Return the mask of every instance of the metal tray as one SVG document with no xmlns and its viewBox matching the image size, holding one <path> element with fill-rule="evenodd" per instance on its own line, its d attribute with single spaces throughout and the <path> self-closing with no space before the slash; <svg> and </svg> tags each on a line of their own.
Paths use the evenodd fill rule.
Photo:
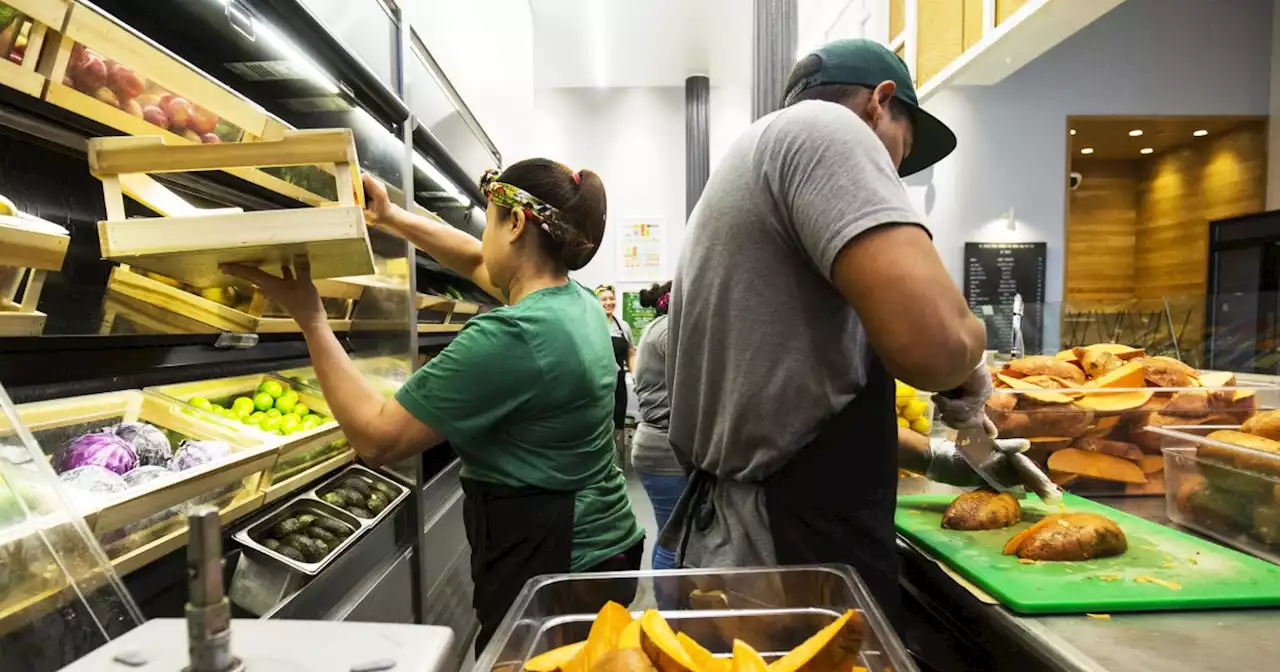
<svg viewBox="0 0 1280 672">
<path fill-rule="evenodd" d="M 358 539 L 367 526 L 361 525 L 360 520 L 344 511 L 319 500 L 304 495 L 296 498 L 270 514 L 241 529 L 233 535 L 233 539 L 245 548 L 265 557 L 275 560 L 295 571 L 312 576 L 316 575 Z M 271 550 L 257 541 L 262 532 L 284 519 L 301 513 L 305 513 L 332 518 L 351 526 L 353 533 L 344 539 L 321 560 L 313 563 L 299 562 Z"/>
<path fill-rule="evenodd" d="M 381 512 L 372 517 L 367 519 L 348 513 L 350 517 L 359 521 L 362 529 L 372 527 L 393 511 L 396 506 L 408 496 L 410 490 L 397 481 L 377 472 L 358 465 L 350 465 L 329 478 L 319 485 L 306 491 L 303 496 L 322 502 L 327 506 L 333 506 L 321 500 L 321 494 L 326 491 L 335 487 L 337 483 L 349 476 L 355 474 L 386 485 L 400 493 L 394 497 Z"/>
</svg>

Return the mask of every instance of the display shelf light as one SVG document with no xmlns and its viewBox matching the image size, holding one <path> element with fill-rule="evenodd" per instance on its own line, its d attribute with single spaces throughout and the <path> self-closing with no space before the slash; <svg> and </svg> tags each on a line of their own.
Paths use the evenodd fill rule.
<svg viewBox="0 0 1280 672">
<path fill-rule="evenodd" d="M 1085 147 L 1080 150 L 1080 153 L 1084 155 L 1089 155 L 1093 153 L 1094 153 L 1094 149 L 1090 147 Z"/>
<path fill-rule="evenodd" d="M 1143 135 L 1143 131 L 1140 129 L 1134 129 L 1129 131 L 1129 137 L 1139 137 Z"/>
<path fill-rule="evenodd" d="M 1193 136 L 1198 137 L 1203 137 L 1208 135 L 1208 129 L 1200 129 L 1193 132 Z"/>
<path fill-rule="evenodd" d="M 1154 151 L 1154 149 L 1149 147 L 1145 147 L 1147 148 L 1142 148 L 1140 151 L 1141 154 L 1146 155 L 1152 154 Z"/>
<path fill-rule="evenodd" d="M 470 200 L 451 180 L 444 175 L 442 171 L 431 163 L 420 153 L 414 151 L 413 162 L 414 166 L 423 171 L 427 176 L 431 180 L 444 190 L 460 204 L 469 204 Z"/>
<path fill-rule="evenodd" d="M 252 39 L 256 40 L 260 38 L 285 59 L 297 67 L 308 79 L 332 95 L 340 94 L 340 90 L 335 81 L 326 74 L 321 67 L 273 26 L 252 16 L 247 16 L 228 0 L 212 0 L 216 3 L 226 8 L 226 11 L 239 13 L 241 21 L 247 21 L 252 28 Z"/>
</svg>

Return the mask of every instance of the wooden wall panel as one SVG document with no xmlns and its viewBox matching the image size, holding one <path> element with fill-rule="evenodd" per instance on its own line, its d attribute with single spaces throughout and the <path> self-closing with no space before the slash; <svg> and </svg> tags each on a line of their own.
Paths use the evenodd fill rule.
<svg viewBox="0 0 1280 672">
<path fill-rule="evenodd" d="M 963 49 L 966 50 L 982 39 L 984 27 L 982 21 L 984 0 L 963 0 Z"/>
<path fill-rule="evenodd" d="M 1027 3 L 1027 0 L 996 0 L 996 25 L 1002 23 L 1011 15 Z"/>
<path fill-rule="evenodd" d="M 1138 191 L 1140 171 L 1137 161 L 1103 160 L 1074 160 L 1071 168 L 1085 177 L 1077 190 L 1068 192 L 1068 218 L 1066 232 L 1065 300 L 1071 302 L 1126 300 L 1134 296 L 1134 262 L 1138 224 Z"/>
<path fill-rule="evenodd" d="M 890 0 L 889 7 L 889 39 L 891 41 L 903 32 L 905 26 L 906 0 Z"/>
<path fill-rule="evenodd" d="M 963 3 L 955 0 L 918 0 L 917 27 L 917 64 L 916 81 L 926 82 L 961 55 L 964 49 L 964 25 L 965 15 Z"/>
</svg>

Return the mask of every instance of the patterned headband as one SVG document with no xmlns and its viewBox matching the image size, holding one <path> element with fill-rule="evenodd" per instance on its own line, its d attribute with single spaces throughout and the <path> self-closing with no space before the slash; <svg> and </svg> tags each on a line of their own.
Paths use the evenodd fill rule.
<svg viewBox="0 0 1280 672">
<path fill-rule="evenodd" d="M 496 170 L 490 169 L 485 171 L 480 181 L 480 187 L 486 198 L 495 205 L 512 210 L 520 209 L 524 211 L 526 218 L 538 221 L 542 229 L 556 238 L 549 224 L 563 224 L 560 211 L 524 190 L 511 184 L 497 181 L 499 174 Z"/>
</svg>

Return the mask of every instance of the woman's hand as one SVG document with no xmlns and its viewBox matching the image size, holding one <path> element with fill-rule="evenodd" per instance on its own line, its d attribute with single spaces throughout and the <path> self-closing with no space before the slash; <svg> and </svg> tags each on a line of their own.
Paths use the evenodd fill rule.
<svg viewBox="0 0 1280 672">
<path fill-rule="evenodd" d="M 303 331 L 323 325 L 327 325 L 327 318 L 322 301 L 311 279 L 309 260 L 304 257 L 297 257 L 292 268 L 287 264 L 282 265 L 282 278 L 278 278 L 256 267 L 240 264 L 223 264 L 219 267 L 229 275 L 249 281 L 261 289 L 265 295 L 280 306 L 299 324 Z"/>
<path fill-rule="evenodd" d="M 362 173 L 362 182 L 365 195 L 365 218 L 367 223 L 374 226 L 386 226 L 392 224 L 398 207 L 390 202 L 385 186 L 377 179 L 367 173 Z"/>
</svg>

